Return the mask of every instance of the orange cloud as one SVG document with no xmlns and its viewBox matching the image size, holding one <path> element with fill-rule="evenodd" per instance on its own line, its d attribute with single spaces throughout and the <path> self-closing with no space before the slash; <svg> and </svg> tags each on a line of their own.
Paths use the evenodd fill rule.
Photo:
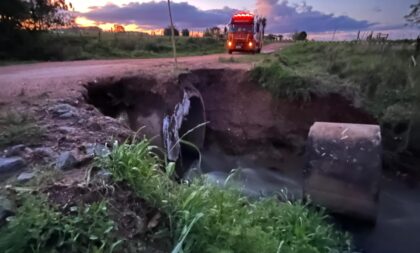
<svg viewBox="0 0 420 253">
<path fill-rule="evenodd" d="M 95 26 L 100 28 L 104 31 L 110 31 L 112 30 L 110 29 L 114 27 L 114 23 L 96 22 L 98 21 L 93 20 L 80 16 L 75 19 L 76 24 L 81 27 L 90 27 Z M 138 27 L 136 24 L 119 24 L 124 27 L 125 31 L 140 32 L 144 32 L 150 34 L 154 32 L 158 35 L 157 30 L 149 30 Z"/>
</svg>

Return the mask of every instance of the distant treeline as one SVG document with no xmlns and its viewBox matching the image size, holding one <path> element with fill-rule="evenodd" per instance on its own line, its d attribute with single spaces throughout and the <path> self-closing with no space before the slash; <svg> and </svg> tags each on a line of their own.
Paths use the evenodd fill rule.
<svg viewBox="0 0 420 253">
<path fill-rule="evenodd" d="M 110 58 L 153 57 L 170 56 L 171 46 L 169 38 L 163 37 L 152 37 L 142 33 L 123 33 L 100 32 L 77 33 L 67 27 L 74 27 L 74 18 L 71 4 L 63 0 L 52 1 L 48 0 L 0 0 L 0 60 L 5 61 L 38 60 L 44 61 L 49 60 L 68 60 Z M 224 49 L 222 41 L 211 38 L 188 38 L 190 31 L 185 29 L 180 32 L 185 38 L 177 38 L 177 47 L 180 55 L 204 54 L 222 52 Z M 169 28 L 165 28 L 166 34 Z M 179 36 L 179 30 L 175 31 Z"/>
</svg>

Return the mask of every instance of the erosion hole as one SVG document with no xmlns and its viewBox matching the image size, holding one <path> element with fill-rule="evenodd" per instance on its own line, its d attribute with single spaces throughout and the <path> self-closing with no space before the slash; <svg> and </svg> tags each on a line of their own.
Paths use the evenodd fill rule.
<svg viewBox="0 0 420 253">
<path fill-rule="evenodd" d="M 85 85 L 86 91 L 84 95 L 86 101 L 100 110 L 104 115 L 120 119 L 124 123 L 134 131 L 138 131 L 142 126 L 141 134 L 152 140 L 152 144 L 165 149 L 165 143 L 163 131 L 163 123 L 165 116 L 176 118 L 177 123 L 170 127 L 176 128 L 177 134 L 184 141 L 173 140 L 172 144 L 178 143 L 179 148 L 176 152 L 179 164 L 177 171 L 182 174 L 193 162 L 199 158 L 199 150 L 204 146 L 205 132 L 206 125 L 202 125 L 206 120 L 205 107 L 200 93 L 193 86 L 180 86 L 172 83 L 164 86 L 171 87 L 171 90 L 157 91 L 153 90 L 159 85 L 156 80 L 146 77 L 124 77 L 118 80 L 112 79 L 104 79 L 99 81 L 91 82 Z M 179 118 L 176 115 L 176 108 L 181 107 L 179 112 L 185 110 L 183 103 L 183 96 L 187 96 L 187 113 Z"/>
</svg>

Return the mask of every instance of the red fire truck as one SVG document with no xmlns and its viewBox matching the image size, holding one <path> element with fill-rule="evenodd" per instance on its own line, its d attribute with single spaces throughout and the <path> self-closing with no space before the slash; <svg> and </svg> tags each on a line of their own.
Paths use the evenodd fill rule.
<svg viewBox="0 0 420 253">
<path fill-rule="evenodd" d="M 264 29 L 265 23 L 262 18 L 259 18 L 252 14 L 248 12 L 238 12 L 232 16 L 230 23 L 228 27 L 228 32 L 227 49 L 229 54 L 235 51 L 247 52 L 256 53 L 260 53 L 263 43 Z"/>
</svg>

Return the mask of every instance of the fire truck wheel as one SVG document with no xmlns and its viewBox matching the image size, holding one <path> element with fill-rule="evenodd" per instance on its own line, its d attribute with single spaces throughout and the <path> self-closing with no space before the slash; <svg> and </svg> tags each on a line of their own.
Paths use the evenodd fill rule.
<svg viewBox="0 0 420 253">
<path fill-rule="evenodd" d="M 228 54 L 232 54 L 232 50 L 230 50 L 229 49 Z"/>
</svg>

